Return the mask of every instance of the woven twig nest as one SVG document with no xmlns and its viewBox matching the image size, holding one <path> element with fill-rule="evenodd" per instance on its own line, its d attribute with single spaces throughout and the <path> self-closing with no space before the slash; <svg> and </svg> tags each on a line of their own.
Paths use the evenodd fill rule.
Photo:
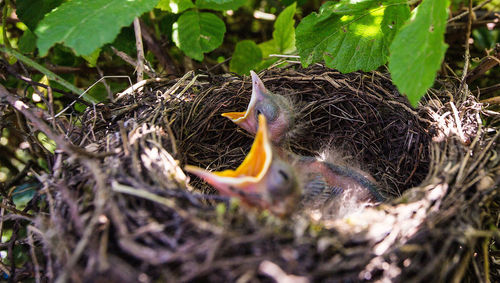
<svg viewBox="0 0 500 283">
<path fill-rule="evenodd" d="M 290 219 L 279 219 L 267 213 L 245 209 L 214 192 L 208 185 L 181 170 L 186 163 L 216 170 L 236 167 L 242 161 L 252 142 L 252 137 L 219 114 L 229 111 L 243 111 L 250 100 L 251 80 L 231 75 L 188 74 L 178 79 L 152 80 L 123 92 L 114 103 L 88 108 L 81 118 L 81 128 L 64 129 L 73 142 L 91 154 L 59 151 L 55 156 L 53 174 L 45 176 L 44 187 L 50 207 L 49 214 L 39 216 L 36 225 L 45 255 L 45 261 L 39 265 L 40 272 L 50 280 L 68 278 L 77 281 L 172 281 L 254 282 L 290 279 L 308 281 L 348 281 L 377 280 L 406 282 L 430 280 L 439 281 L 485 278 L 498 279 L 498 274 L 487 264 L 490 238 L 498 237 L 498 232 L 489 226 L 498 224 L 498 133 L 487 126 L 482 119 L 499 119 L 494 112 L 482 113 L 482 106 L 467 92 L 443 83 L 442 89 L 430 91 L 419 110 L 412 109 L 385 75 L 377 72 L 344 74 L 316 65 L 307 69 L 292 65 L 284 69 L 274 68 L 260 74 L 268 90 L 291 98 L 296 106 L 298 119 L 292 138 L 291 150 L 299 154 L 313 156 L 326 149 L 334 148 L 372 174 L 390 200 L 382 204 L 346 218 L 319 222 L 307 216 L 296 215 Z M 450 97 L 461 98 L 451 102 Z"/>
</svg>

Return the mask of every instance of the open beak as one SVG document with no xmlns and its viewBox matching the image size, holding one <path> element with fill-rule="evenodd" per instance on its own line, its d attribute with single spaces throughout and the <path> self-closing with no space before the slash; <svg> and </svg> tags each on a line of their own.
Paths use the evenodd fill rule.
<svg viewBox="0 0 500 283">
<path fill-rule="evenodd" d="M 264 97 L 264 94 L 268 92 L 263 83 L 256 73 L 254 71 L 250 71 L 252 78 L 252 93 L 251 97 L 250 102 L 245 112 L 227 112 L 220 115 L 229 119 L 244 129 L 251 133 L 256 133 L 258 121 L 254 118 L 256 117 L 254 114 L 256 102 Z"/>
<path fill-rule="evenodd" d="M 267 124 L 264 115 L 259 115 L 259 124 L 258 131 L 250 151 L 239 167 L 235 170 L 228 170 L 212 172 L 193 166 L 188 165 L 184 168 L 189 172 L 194 174 L 201 178 L 218 190 L 221 194 L 241 198 L 243 202 L 253 206 L 268 208 L 269 203 L 265 201 L 265 194 L 266 190 L 265 177 L 269 170 L 273 158 L 272 153 L 272 147 L 268 135 Z"/>
</svg>

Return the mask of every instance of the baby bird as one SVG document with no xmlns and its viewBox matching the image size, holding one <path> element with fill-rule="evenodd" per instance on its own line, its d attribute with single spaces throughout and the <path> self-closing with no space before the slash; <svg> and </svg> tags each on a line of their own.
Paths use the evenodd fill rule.
<svg viewBox="0 0 500 283">
<path fill-rule="evenodd" d="M 285 216 L 300 210 L 315 210 L 330 217 L 341 217 L 364 207 L 383 200 L 374 182 L 362 173 L 343 166 L 336 165 L 310 157 L 301 157 L 283 150 L 273 145 L 270 139 L 270 132 L 264 115 L 259 115 L 256 136 L 250 151 L 240 166 L 235 170 L 228 170 L 217 172 L 210 172 L 194 166 L 186 166 L 185 169 L 203 179 L 224 195 L 240 198 L 247 205 L 268 210 L 279 216 Z"/>
<path fill-rule="evenodd" d="M 198 167 L 187 165 L 185 169 L 203 179 L 215 188 L 223 195 L 240 198 L 244 204 L 259 208 L 267 209 L 276 214 L 282 216 L 287 215 L 292 212 L 299 202 L 301 196 L 301 192 L 299 182 L 297 175 L 293 167 L 282 159 L 273 149 L 270 140 L 265 116 L 259 115 L 258 119 L 259 123 L 255 138 L 249 153 L 239 167 L 235 170 L 226 170 L 218 172 L 210 172 Z"/>
<path fill-rule="evenodd" d="M 269 129 L 269 135 L 274 144 L 278 144 L 282 141 L 290 129 L 294 122 L 293 108 L 291 102 L 281 95 L 277 95 L 267 90 L 262 81 L 254 71 L 251 71 L 252 81 L 252 95 L 248 106 L 245 112 L 233 112 L 223 113 L 222 116 L 228 118 L 242 128 L 252 134 L 257 133 L 258 117 L 260 114 L 264 115 L 268 123 Z"/>
</svg>

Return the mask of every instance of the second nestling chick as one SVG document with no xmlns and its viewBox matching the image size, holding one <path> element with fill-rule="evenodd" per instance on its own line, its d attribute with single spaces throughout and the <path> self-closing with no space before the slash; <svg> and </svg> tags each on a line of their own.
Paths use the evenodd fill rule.
<svg viewBox="0 0 500 283">
<path fill-rule="evenodd" d="M 240 166 L 235 170 L 228 170 L 217 172 L 212 172 L 196 167 L 187 165 L 185 169 L 203 179 L 218 190 L 221 194 L 239 198 L 247 205 L 263 209 L 267 209 L 280 216 L 285 216 L 300 210 L 311 211 L 319 211 L 324 217 L 333 218 L 341 217 L 383 200 L 374 182 L 362 173 L 347 167 L 337 165 L 311 157 L 302 157 L 273 146 L 269 138 L 269 133 L 265 116 L 259 114 L 258 119 L 259 123 L 255 139 L 250 151 Z"/>
<path fill-rule="evenodd" d="M 264 115 L 268 123 L 270 139 L 276 144 L 280 143 L 285 137 L 294 123 L 294 114 L 292 104 L 289 100 L 282 96 L 273 93 L 266 89 L 262 81 L 254 71 L 251 71 L 252 83 L 252 92 L 249 104 L 245 112 L 233 112 L 223 113 L 222 116 L 228 118 L 242 128 L 252 134 L 257 134 L 258 118 L 259 114 Z"/>
</svg>

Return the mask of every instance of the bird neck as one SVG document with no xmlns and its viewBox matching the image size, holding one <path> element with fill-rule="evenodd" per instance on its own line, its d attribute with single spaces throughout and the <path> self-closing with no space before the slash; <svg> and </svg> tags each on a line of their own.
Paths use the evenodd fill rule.
<svg viewBox="0 0 500 283">
<path fill-rule="evenodd" d="M 294 154 L 289 154 L 288 158 L 295 158 L 295 166 L 294 166 L 299 173 L 310 175 L 310 177 L 306 177 L 306 179 L 317 178 L 318 175 L 323 177 L 328 185 L 333 188 L 343 188 L 343 183 L 348 182 L 355 182 L 360 186 L 368 190 L 372 199 L 379 202 L 386 200 L 380 193 L 380 190 L 376 184 L 368 178 L 356 170 L 345 166 L 336 165 L 329 162 L 318 160 L 314 157 L 299 156 Z"/>
</svg>

